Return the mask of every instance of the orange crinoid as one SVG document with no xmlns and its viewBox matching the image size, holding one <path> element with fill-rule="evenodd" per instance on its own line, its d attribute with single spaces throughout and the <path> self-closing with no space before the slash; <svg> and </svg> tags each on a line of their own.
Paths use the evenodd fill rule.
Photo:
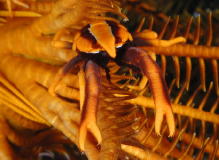
<svg viewBox="0 0 219 160">
<path fill-rule="evenodd" d="M 196 17 L 193 23 L 192 17 L 181 22 L 178 15 L 173 20 L 157 10 L 153 3 L 136 0 L 119 1 L 115 0 L 71 0 L 25 1 L 8 0 L 2 2 L 0 14 L 0 108 L 0 159 L 10 160 L 19 159 L 40 159 L 44 158 L 57 159 L 81 159 L 86 158 L 78 153 L 84 152 L 90 160 L 144 159 L 219 159 L 218 138 L 218 97 L 219 93 L 218 80 L 218 55 L 219 47 L 215 46 L 218 31 L 213 32 L 214 23 L 211 12 L 204 19 L 207 29 L 202 28 L 201 17 Z M 146 16 L 144 18 L 132 18 L 135 13 Z M 133 27 L 129 30 L 125 27 L 135 23 L 137 30 Z M 147 17 L 148 13 L 154 14 L 154 18 Z M 127 15 L 122 13 L 122 9 L 128 11 Z"/>
</svg>

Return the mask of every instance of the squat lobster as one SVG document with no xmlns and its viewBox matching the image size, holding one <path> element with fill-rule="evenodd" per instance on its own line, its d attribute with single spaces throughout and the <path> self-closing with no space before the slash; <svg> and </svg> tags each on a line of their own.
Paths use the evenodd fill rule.
<svg viewBox="0 0 219 160">
<path fill-rule="evenodd" d="M 133 45 L 133 40 L 131 35 L 123 25 L 110 21 L 102 21 L 93 23 L 86 26 L 75 36 L 72 48 L 78 52 L 79 54 L 62 67 L 62 69 L 58 72 L 52 85 L 50 86 L 49 91 L 52 95 L 55 95 L 55 91 L 64 76 L 73 69 L 76 65 L 80 65 L 79 79 L 80 87 L 80 101 L 82 112 L 82 116 L 79 134 L 79 146 L 81 150 L 84 150 L 84 145 L 86 137 L 87 131 L 88 130 L 92 133 L 100 145 L 101 141 L 101 135 L 98 127 L 96 123 L 96 112 L 98 104 L 99 93 L 101 86 L 100 66 L 107 70 L 106 65 L 109 60 L 111 60 L 119 64 L 129 64 L 138 68 L 149 80 L 151 92 L 152 91 L 156 108 L 155 129 L 156 133 L 160 135 L 160 130 L 164 115 L 166 116 L 167 122 L 169 129 L 169 136 L 173 136 L 175 131 L 175 124 L 170 101 L 168 96 L 167 87 L 162 75 L 160 68 L 147 52 Z M 135 36 L 143 39 L 153 45 L 159 44 L 164 46 L 186 41 L 183 37 L 178 37 L 169 41 L 162 40 L 158 40 L 154 31 L 147 31 Z M 122 53 L 116 49 L 121 47 L 126 51 Z M 61 42 L 65 47 L 67 42 Z"/>
</svg>

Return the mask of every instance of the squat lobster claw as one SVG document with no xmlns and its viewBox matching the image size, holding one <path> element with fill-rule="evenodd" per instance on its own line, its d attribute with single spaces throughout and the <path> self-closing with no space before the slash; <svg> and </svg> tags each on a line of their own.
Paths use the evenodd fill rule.
<svg viewBox="0 0 219 160">
<path fill-rule="evenodd" d="M 96 113 L 98 105 L 99 99 L 99 94 L 101 90 L 101 82 L 99 66 L 107 67 L 103 63 L 106 58 L 106 62 L 110 59 L 118 62 L 119 59 L 122 63 L 128 63 L 135 66 L 139 68 L 142 73 L 149 79 L 150 87 L 153 94 L 154 99 L 156 107 L 155 129 L 156 133 L 160 135 L 160 130 L 164 115 L 166 115 L 167 123 L 169 127 L 170 136 L 173 136 L 175 131 L 175 124 L 170 101 L 168 95 L 166 84 L 164 80 L 159 67 L 153 59 L 143 50 L 136 47 L 131 47 L 127 49 L 127 50 L 121 58 L 117 56 L 116 49 L 120 47 L 128 41 L 133 41 L 132 37 L 125 27 L 117 23 L 109 21 L 102 21 L 87 25 L 75 36 L 74 41 L 72 48 L 80 53 L 74 58 L 64 65 L 64 66 L 57 75 L 54 82 L 51 86 L 49 90 L 51 93 L 55 93 L 55 89 L 58 84 L 61 80 L 64 75 L 75 67 L 75 65 L 82 61 L 85 61 L 85 73 L 79 75 L 84 75 L 84 78 L 79 78 L 85 86 L 80 86 L 80 90 L 82 94 L 80 94 L 81 100 L 79 101 L 83 104 L 81 124 L 79 131 L 79 146 L 81 150 L 84 150 L 84 145 L 87 132 L 87 128 L 93 134 L 99 143 L 101 142 L 101 135 L 98 127 L 96 123 Z M 152 37 L 153 41 L 157 41 L 156 36 L 156 34 L 154 38 Z M 173 42 L 176 43 L 181 42 L 183 39 L 180 38 L 180 41 Z"/>
<path fill-rule="evenodd" d="M 153 59 L 143 50 L 139 48 L 133 47 L 132 47 L 127 50 L 125 55 L 124 58 L 125 62 L 127 62 L 138 67 L 144 75 L 148 78 L 155 105 L 155 110 L 156 114 L 155 119 L 155 130 L 158 135 L 160 135 L 161 125 L 165 114 L 167 122 L 169 129 L 169 136 L 173 136 L 175 131 L 175 123 L 171 105 L 166 84 L 164 79 L 163 78 L 161 71 L 159 67 Z"/>
</svg>

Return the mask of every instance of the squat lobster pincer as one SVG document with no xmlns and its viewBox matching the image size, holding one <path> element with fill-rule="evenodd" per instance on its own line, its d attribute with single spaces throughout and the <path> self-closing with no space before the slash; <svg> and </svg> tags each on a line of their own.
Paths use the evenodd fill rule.
<svg viewBox="0 0 219 160">
<path fill-rule="evenodd" d="M 101 143 L 101 135 L 98 127 L 96 123 L 96 114 L 98 103 L 99 93 L 101 90 L 101 85 L 100 66 L 107 70 L 106 63 L 111 60 L 119 64 L 130 64 L 140 69 L 140 70 L 149 80 L 151 90 L 153 94 L 154 100 L 156 107 L 155 130 L 157 134 L 160 134 L 161 126 L 164 115 L 166 116 L 167 122 L 169 129 L 169 135 L 173 137 L 175 130 L 175 124 L 170 101 L 168 95 L 167 88 L 159 67 L 147 52 L 137 47 L 129 47 L 129 45 L 123 45 L 129 42 L 133 41 L 132 37 L 125 27 L 120 24 L 110 21 L 100 21 L 86 26 L 75 36 L 72 48 L 80 53 L 61 68 L 61 69 L 57 74 L 53 83 L 49 88 L 49 92 L 54 95 L 57 87 L 60 83 L 63 77 L 74 68 L 80 64 L 79 80 L 80 88 L 80 103 L 82 111 L 82 116 L 79 134 L 79 146 L 81 150 L 84 150 L 84 145 L 86 137 L 87 131 L 88 130 L 92 133 L 99 143 Z M 121 53 L 117 52 L 117 48 L 124 47 L 125 52 Z M 177 38 L 176 43 L 182 42 L 186 41 L 182 38 Z M 149 41 L 160 42 L 155 37 Z M 162 40 L 162 42 L 174 44 L 174 43 L 166 41 Z"/>
</svg>

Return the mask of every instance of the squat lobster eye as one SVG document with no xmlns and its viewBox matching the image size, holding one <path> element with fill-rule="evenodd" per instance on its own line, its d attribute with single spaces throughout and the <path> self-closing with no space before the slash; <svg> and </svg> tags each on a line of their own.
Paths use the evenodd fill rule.
<svg viewBox="0 0 219 160">
<path fill-rule="evenodd" d="M 117 47 L 121 47 L 123 44 L 129 40 L 132 41 L 132 37 L 130 33 L 128 32 L 126 28 L 121 25 L 114 22 L 108 21 L 101 21 L 103 22 L 99 22 L 91 24 L 85 27 L 81 30 L 81 32 L 76 35 L 74 40 L 73 49 L 81 52 L 90 53 L 96 53 L 102 51 L 106 51 L 111 58 L 115 58 L 116 56 L 116 49 Z"/>
</svg>

